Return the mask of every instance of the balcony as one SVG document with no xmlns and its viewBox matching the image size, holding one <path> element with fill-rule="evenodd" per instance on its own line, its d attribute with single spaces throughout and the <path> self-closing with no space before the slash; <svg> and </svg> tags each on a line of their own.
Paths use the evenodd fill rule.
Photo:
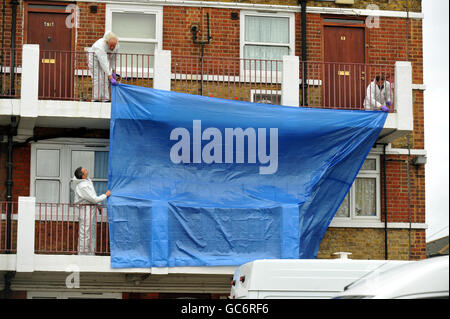
<svg viewBox="0 0 450 319">
<path fill-rule="evenodd" d="M 172 56 L 170 51 L 155 51 L 154 55 L 118 53 L 112 60 L 121 82 L 140 86 L 235 100 L 291 106 L 359 110 L 364 110 L 364 100 L 367 87 L 376 75 L 383 75 L 392 85 L 393 103 L 387 120 L 378 142 L 388 143 L 412 131 L 413 127 L 412 108 L 412 72 L 410 62 L 400 62 L 390 65 L 350 64 L 300 61 L 294 56 L 286 56 L 281 60 L 271 60 L 186 56 Z M 83 126 L 87 128 L 109 129 L 110 103 L 104 102 L 93 102 L 93 85 L 88 63 L 93 53 L 84 52 L 40 51 L 38 45 L 24 45 L 21 54 L 5 53 L 0 81 L 3 89 L 0 94 L 0 124 L 7 124 L 9 115 L 17 115 L 21 117 L 19 132 L 30 132 L 35 126 L 50 127 L 76 127 Z M 97 92 L 109 97 L 109 92 L 99 87 Z M 82 122 L 73 120 L 79 118 Z"/>
<path fill-rule="evenodd" d="M 172 274 L 233 275 L 235 267 L 230 266 L 208 267 L 191 267 L 131 268 L 114 269 L 110 268 L 109 228 L 108 223 L 107 208 L 103 206 L 44 203 L 36 203 L 34 197 L 20 197 L 17 203 L 0 202 L 0 271 L 34 272 L 39 271 L 69 272 L 73 271 L 97 273 L 131 273 Z M 93 236 L 87 236 L 86 220 L 91 220 L 95 225 L 95 242 L 92 240 Z"/>
</svg>

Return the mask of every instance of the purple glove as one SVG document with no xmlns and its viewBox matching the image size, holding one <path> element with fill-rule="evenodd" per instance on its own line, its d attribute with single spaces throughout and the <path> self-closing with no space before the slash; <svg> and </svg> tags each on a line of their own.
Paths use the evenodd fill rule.
<svg viewBox="0 0 450 319">
<path fill-rule="evenodd" d="M 110 80 L 111 84 L 111 85 L 116 86 L 117 86 L 118 83 L 117 82 L 113 76 Z"/>
<path fill-rule="evenodd" d="M 383 105 L 381 108 L 382 111 L 385 112 L 389 112 L 390 109 L 386 106 Z"/>
<path fill-rule="evenodd" d="M 112 72 L 112 78 L 116 79 L 116 75 L 115 72 Z M 389 103 L 390 103 L 390 102 L 389 101 Z"/>
<path fill-rule="evenodd" d="M 387 107 L 390 107 L 391 105 L 391 101 L 387 101 L 386 104 Z"/>
</svg>

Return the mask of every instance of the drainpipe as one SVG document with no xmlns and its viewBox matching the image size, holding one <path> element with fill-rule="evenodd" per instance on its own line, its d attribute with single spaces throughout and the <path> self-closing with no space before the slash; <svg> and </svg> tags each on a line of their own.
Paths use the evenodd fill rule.
<svg viewBox="0 0 450 319">
<path fill-rule="evenodd" d="M 306 63 L 307 57 L 307 52 L 306 29 L 306 7 L 307 1 L 305 0 L 298 0 L 300 5 L 301 5 L 301 48 L 302 46 L 301 56 L 303 71 L 302 86 L 303 106 L 308 106 L 307 99 L 307 83 L 306 85 L 307 77 L 307 67 Z"/>
<path fill-rule="evenodd" d="M 412 260 L 411 241 L 411 230 L 412 226 L 411 205 L 411 194 L 410 167 L 411 154 L 410 150 L 411 150 L 410 136 L 408 133 L 408 150 L 407 165 L 407 169 L 408 179 L 407 177 L 408 183 L 408 219 L 409 225 L 408 234 L 409 246 L 408 244 L 409 250 L 409 260 Z"/>
<path fill-rule="evenodd" d="M 17 11 L 17 7 L 19 3 L 17 0 L 12 0 L 10 4 L 12 4 L 12 15 L 11 36 L 11 50 L 12 48 L 11 57 L 11 67 L 10 71 L 11 77 L 11 95 L 15 96 L 15 89 L 14 85 L 15 81 L 15 67 L 16 35 L 16 23 Z"/>
<path fill-rule="evenodd" d="M 11 271 L 9 271 L 4 274 L 4 286 L 3 295 L 3 299 L 10 299 L 11 297 L 11 286 L 12 280 L 15 276 L 15 272 Z"/>
<path fill-rule="evenodd" d="M 5 183 L 7 192 L 6 198 L 7 202 L 6 232 L 6 254 L 10 254 L 12 246 L 11 237 L 11 228 L 12 206 L 12 187 L 13 183 L 12 179 L 13 157 L 13 136 L 17 135 L 17 128 L 18 124 L 15 116 L 11 116 L 11 123 L 8 130 L 7 161 L 6 165 L 7 171 L 7 179 Z M 15 272 L 9 271 L 4 274 L 4 282 L 3 299 L 9 299 L 11 295 L 11 282 L 15 275 Z"/>
<path fill-rule="evenodd" d="M 386 148 L 387 144 L 383 144 L 383 174 L 384 194 L 384 215 L 385 223 L 384 227 L 385 233 L 385 260 L 388 260 L 388 239 L 387 218 L 387 188 L 386 167 Z"/>
<path fill-rule="evenodd" d="M 13 182 L 12 178 L 13 160 L 13 136 L 17 135 L 17 128 L 18 124 L 15 116 L 12 116 L 8 134 L 7 157 L 7 161 L 6 165 L 7 171 L 7 178 L 5 183 L 7 192 L 6 196 L 7 206 L 6 231 L 6 252 L 8 255 L 11 251 L 12 246 L 11 239 L 11 227 L 12 205 L 12 190 Z"/>
</svg>

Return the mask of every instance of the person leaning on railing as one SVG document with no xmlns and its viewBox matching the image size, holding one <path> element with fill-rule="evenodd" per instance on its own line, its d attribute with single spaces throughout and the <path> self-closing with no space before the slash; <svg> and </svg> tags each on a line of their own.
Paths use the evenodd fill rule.
<svg viewBox="0 0 450 319">
<path fill-rule="evenodd" d="M 118 53 L 119 45 L 117 36 L 111 32 L 106 32 L 103 37 L 95 42 L 89 50 L 88 57 L 89 70 L 90 70 L 92 78 L 92 101 L 110 101 L 110 98 L 108 82 L 111 82 L 111 85 L 116 85 L 115 72 L 114 70 L 116 53 Z"/>
<path fill-rule="evenodd" d="M 377 75 L 373 81 L 369 84 L 366 90 L 366 96 L 364 102 L 364 106 L 366 110 L 381 110 L 385 112 L 389 112 L 389 108 L 391 104 L 392 91 L 390 82 L 385 80 L 384 75 Z"/>
<path fill-rule="evenodd" d="M 78 167 L 75 171 L 72 181 L 72 188 L 74 191 L 74 204 L 76 204 L 80 214 L 79 223 L 79 235 L 78 254 L 87 255 L 95 255 L 96 233 L 96 222 L 97 216 L 96 211 L 98 207 L 96 205 L 102 202 L 112 194 L 109 189 L 105 194 L 99 195 L 98 197 L 92 182 L 88 177 L 88 170 L 82 167 Z"/>
</svg>

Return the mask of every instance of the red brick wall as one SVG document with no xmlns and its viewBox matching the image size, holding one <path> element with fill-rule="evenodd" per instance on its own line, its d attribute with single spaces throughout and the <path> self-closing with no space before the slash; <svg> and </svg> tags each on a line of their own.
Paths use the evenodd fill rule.
<svg viewBox="0 0 450 319">
<path fill-rule="evenodd" d="M 13 154 L 13 171 L 12 169 L 13 181 L 12 191 L 13 197 L 12 201 L 17 202 L 19 196 L 29 196 L 30 186 L 30 161 L 31 149 L 30 145 L 23 147 L 14 147 Z M 5 184 L 7 176 L 6 166 L 7 160 L 7 143 L 2 143 L 0 147 L 0 201 L 6 201 L 6 188 Z"/>
<path fill-rule="evenodd" d="M 407 26 L 406 19 L 401 18 L 379 17 L 379 28 L 368 28 L 368 39 L 366 40 L 369 47 L 368 52 L 367 63 L 376 64 L 390 64 L 396 61 L 407 61 Z M 409 26 L 410 37 L 409 48 L 409 59 L 412 63 L 413 69 L 413 83 L 419 84 L 423 84 L 423 57 L 422 34 L 422 20 L 416 19 L 409 19 Z"/>
<path fill-rule="evenodd" d="M 164 7 L 163 14 L 163 50 L 172 50 L 172 55 L 188 55 L 199 56 L 201 53 L 201 45 L 193 43 L 191 29 L 191 25 L 196 24 L 201 28 L 198 34 L 198 40 L 202 41 L 207 41 L 207 27 L 206 14 L 209 13 L 211 36 L 212 38 L 211 43 L 204 46 L 204 55 L 212 57 L 239 57 L 240 33 L 240 20 L 231 20 L 231 12 L 240 12 L 237 10 L 224 9 L 204 8 L 180 7 Z"/>
<path fill-rule="evenodd" d="M 15 147 L 13 154 L 13 188 L 12 186 L 13 201 L 17 201 L 19 196 L 30 196 L 30 174 L 31 146 L 29 143 L 27 146 Z"/>
<path fill-rule="evenodd" d="M 11 37 L 12 15 L 12 8 L 11 1 L 6 1 L 5 12 L 5 19 L 4 42 L 4 48 L 11 48 Z M 19 4 L 17 5 L 16 26 L 17 24 L 16 33 L 16 48 L 21 48 L 23 41 L 23 30 L 22 26 L 23 22 L 23 16 L 24 8 L 23 1 L 19 1 Z M 0 11 L 0 31 L 1 33 L 1 27 L 3 23 L 1 9 Z M 0 4 L 0 9 L 4 8 L 3 7 L 3 0 Z M 0 46 L 1 48 L 1 36 L 0 32 Z"/>
<path fill-rule="evenodd" d="M 388 222 L 409 222 L 409 214 L 411 214 L 411 222 L 416 223 L 425 223 L 425 172 L 424 165 L 420 165 L 416 166 L 411 164 L 409 166 L 409 172 L 410 186 L 408 191 L 408 175 L 407 155 L 400 156 L 387 156 L 386 171 L 387 213 Z M 381 199 L 382 221 L 384 221 L 384 197 L 383 164 L 382 163 L 381 178 Z M 410 157 L 411 161 L 414 157 Z"/>
<path fill-rule="evenodd" d="M 105 30 L 105 10 L 106 6 L 104 3 L 100 3 L 78 2 L 77 5 L 80 9 L 79 26 L 77 32 L 77 42 L 75 48 L 78 51 L 84 51 L 84 47 L 90 47 L 94 42 L 103 37 Z M 90 13 L 90 6 L 95 5 L 97 6 L 97 13 Z"/>
</svg>

